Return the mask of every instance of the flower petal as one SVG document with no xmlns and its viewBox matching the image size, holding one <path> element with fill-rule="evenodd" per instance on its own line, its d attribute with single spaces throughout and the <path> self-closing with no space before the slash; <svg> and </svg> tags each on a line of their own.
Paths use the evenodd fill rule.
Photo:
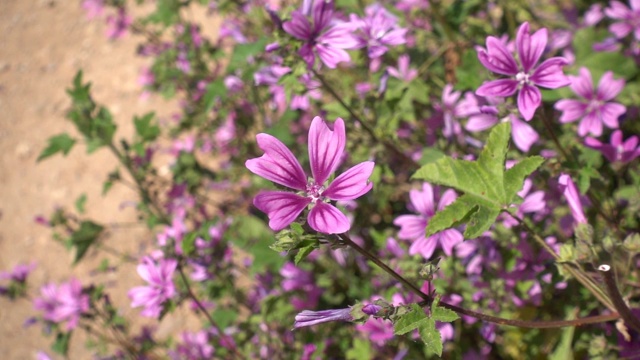
<svg viewBox="0 0 640 360">
<path fill-rule="evenodd" d="M 623 90 L 625 83 L 624 79 L 614 80 L 613 78 L 613 74 L 611 71 L 607 71 L 600 79 L 598 88 L 597 93 L 598 100 L 604 101 L 608 101 L 614 98 Z"/>
<path fill-rule="evenodd" d="M 422 191 L 416 190 L 410 190 L 410 197 L 411 203 L 416 211 L 421 214 L 431 218 L 435 213 L 435 201 L 434 190 L 431 184 L 427 183 L 423 183 L 422 187 Z M 424 232 L 424 226 L 423 229 Z"/>
<path fill-rule="evenodd" d="M 489 36 L 486 41 L 487 49 L 480 49 L 477 54 L 479 61 L 489 70 L 496 73 L 506 75 L 516 75 L 518 72 L 518 66 L 513 56 L 499 39 Z"/>
<path fill-rule="evenodd" d="M 346 216 L 338 209 L 332 205 L 322 202 L 317 202 L 308 214 L 308 224 L 316 231 L 327 234 L 338 234 L 347 232 L 350 228 L 350 223 Z"/>
<path fill-rule="evenodd" d="M 617 103 L 605 103 L 600 108 L 600 113 L 602 122 L 608 127 L 614 129 L 619 127 L 618 118 L 626 112 L 626 108 L 624 105 Z"/>
<path fill-rule="evenodd" d="M 324 44 L 316 44 L 315 48 L 317 53 L 321 60 L 327 67 L 332 69 L 336 68 L 338 63 L 343 62 L 349 62 L 351 59 L 348 53 L 344 50 L 330 45 Z"/>
<path fill-rule="evenodd" d="M 481 96 L 490 96 L 507 97 L 513 95 L 517 90 L 519 84 L 518 81 L 511 79 L 500 79 L 483 83 L 476 91 L 475 94 Z"/>
<path fill-rule="evenodd" d="M 411 240 L 419 238 L 424 236 L 427 220 L 424 216 L 416 215 L 402 215 L 393 220 L 394 225 L 398 226 L 401 228 L 398 234 L 398 238 L 405 240 Z"/>
<path fill-rule="evenodd" d="M 311 199 L 303 197 L 293 193 L 280 191 L 265 191 L 257 194 L 253 201 L 254 206 L 268 215 L 269 219 L 269 226 L 272 230 L 277 231 L 281 230 L 294 221 L 311 201 Z"/>
<path fill-rule="evenodd" d="M 530 79 L 535 85 L 547 88 L 554 89 L 572 84 L 567 76 L 562 72 L 562 67 L 568 64 L 568 62 L 565 58 L 559 57 L 554 57 L 544 61 L 534 72 L 531 76 Z"/>
<path fill-rule="evenodd" d="M 519 112 L 523 115 L 524 119 L 528 121 L 532 119 L 535 113 L 536 109 L 540 106 L 541 102 L 541 93 L 536 87 L 525 84 L 519 91 L 517 100 Z"/>
<path fill-rule="evenodd" d="M 524 152 L 528 152 L 530 148 L 539 138 L 538 133 L 530 125 L 523 121 L 522 121 L 515 116 L 511 116 L 512 132 L 512 138 L 517 148 Z"/>
<path fill-rule="evenodd" d="M 594 90 L 591 73 L 587 68 L 581 67 L 579 71 L 579 76 L 568 76 L 571 82 L 570 87 L 575 93 L 584 98 L 590 100 L 593 98 Z"/>
<path fill-rule="evenodd" d="M 471 116 L 465 126 L 465 129 L 472 132 L 476 132 L 483 131 L 490 128 L 499 122 L 495 115 L 485 114 L 478 114 L 480 115 Z"/>
<path fill-rule="evenodd" d="M 455 229 L 448 229 L 439 233 L 439 241 L 444 253 L 448 256 L 451 256 L 453 251 L 452 251 L 455 246 L 463 241 L 464 239 L 463 235 L 459 231 Z"/>
<path fill-rule="evenodd" d="M 352 167 L 332 181 L 328 188 L 324 191 L 322 195 L 327 197 L 332 200 L 353 200 L 367 193 L 374 186 L 368 180 L 373 170 L 375 163 L 371 161 L 366 161 Z"/>
<path fill-rule="evenodd" d="M 305 190 L 307 183 L 305 174 L 299 162 L 287 147 L 279 140 L 268 134 L 261 133 L 256 136 L 258 145 L 265 153 L 262 157 L 247 160 L 244 165 L 252 172 L 264 178 L 279 184 L 298 190 Z"/>
<path fill-rule="evenodd" d="M 409 249 L 409 254 L 412 255 L 418 254 L 422 255 L 424 259 L 430 259 L 433 254 L 438 243 L 438 239 L 435 235 L 428 238 L 426 238 L 423 236 L 413 242 Z"/>
<path fill-rule="evenodd" d="M 314 22 L 314 29 L 316 33 L 320 31 L 326 27 L 332 19 L 334 10 L 334 5 L 333 1 L 328 1 L 323 0 L 319 1 L 316 1 L 313 8 L 312 15 Z"/>
<path fill-rule="evenodd" d="M 585 136 L 589 133 L 595 136 L 600 136 L 602 133 L 602 122 L 600 118 L 595 111 L 592 111 L 587 114 L 584 117 L 581 121 L 578 127 L 578 134 L 581 136 Z"/>
<path fill-rule="evenodd" d="M 584 116 L 585 112 L 587 108 L 587 104 L 585 104 L 577 100 L 567 99 L 563 99 L 558 101 L 557 101 L 554 107 L 558 110 L 563 112 L 559 120 L 562 123 L 572 122 Z"/>
<path fill-rule="evenodd" d="M 548 39 L 547 30 L 544 28 L 539 30 L 532 35 L 529 34 L 529 26 L 528 22 L 524 22 L 520 27 L 517 33 L 516 40 L 516 45 L 519 57 L 525 73 L 528 73 L 538 62 L 546 46 Z"/>
<path fill-rule="evenodd" d="M 456 192 L 452 189 L 447 189 L 440 198 L 439 202 L 438 203 L 438 211 L 441 211 L 456 200 L 457 196 Z"/>
<path fill-rule="evenodd" d="M 309 148 L 308 150 L 312 173 L 316 184 L 322 185 L 336 169 L 340 162 L 345 147 L 346 137 L 344 122 L 340 117 L 334 123 L 334 131 L 330 130 L 326 123 L 320 117 L 316 116 L 313 120 L 308 134 Z"/>
<path fill-rule="evenodd" d="M 296 10 L 292 12 L 291 16 L 291 20 L 283 23 L 283 28 L 286 32 L 295 37 L 301 40 L 310 40 L 312 36 L 312 31 L 311 25 L 305 16 L 301 12 Z"/>
</svg>

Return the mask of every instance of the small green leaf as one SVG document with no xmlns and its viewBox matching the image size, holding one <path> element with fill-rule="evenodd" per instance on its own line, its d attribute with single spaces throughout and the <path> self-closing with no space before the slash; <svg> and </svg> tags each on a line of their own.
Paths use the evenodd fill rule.
<svg viewBox="0 0 640 360">
<path fill-rule="evenodd" d="M 56 335 L 56 339 L 51 348 L 53 351 L 59 354 L 63 355 L 67 355 L 69 349 L 69 345 L 72 332 L 65 332 L 67 333 L 58 332 Z"/>
<path fill-rule="evenodd" d="M 431 318 L 439 322 L 452 322 L 458 319 L 460 319 L 459 318 L 458 314 L 451 310 L 443 307 L 437 306 L 431 308 Z"/>
<path fill-rule="evenodd" d="M 360 338 L 355 338 L 351 347 L 347 350 L 346 355 L 347 360 L 368 360 L 374 358 L 374 354 L 371 345 L 371 341 Z"/>
<path fill-rule="evenodd" d="M 205 112 L 211 111 L 215 105 L 219 98 L 227 94 L 227 91 L 225 86 L 223 80 L 219 79 L 210 83 L 207 85 L 205 94 L 203 96 L 203 101 L 206 107 Z"/>
<path fill-rule="evenodd" d="M 302 248 L 301 248 L 295 256 L 294 261 L 295 265 L 297 265 L 303 260 L 313 251 L 318 248 L 317 242 L 316 244 L 315 242 L 313 243 Z"/>
<path fill-rule="evenodd" d="M 421 324 L 434 320 L 429 319 L 422 308 L 417 304 L 413 303 L 411 306 L 411 311 L 407 312 L 397 320 L 394 324 L 394 334 L 398 335 L 402 335 L 421 327 Z"/>
<path fill-rule="evenodd" d="M 183 239 L 181 245 L 183 252 L 186 256 L 192 254 L 195 249 L 195 241 L 196 239 L 198 234 L 195 232 L 189 232 Z"/>
<path fill-rule="evenodd" d="M 77 230 L 71 235 L 70 240 L 71 245 L 76 249 L 74 264 L 77 264 L 81 260 L 88 250 L 95 242 L 99 237 L 104 229 L 103 226 L 91 221 L 86 220 L 81 222 L 79 229 Z"/>
<path fill-rule="evenodd" d="M 142 118 L 134 117 L 134 123 L 136 130 L 137 135 L 144 141 L 152 141 L 156 139 L 160 134 L 160 127 L 152 123 L 155 116 L 154 112 L 146 113 Z"/>
<path fill-rule="evenodd" d="M 85 213 L 85 207 L 87 199 L 87 197 L 85 193 L 83 193 L 75 202 L 75 207 L 78 212 L 78 213 L 83 214 Z"/>
<path fill-rule="evenodd" d="M 511 134 L 511 123 L 502 123 L 493 128 L 489 136 L 488 140 L 477 161 L 468 161 L 445 157 L 421 167 L 411 178 L 424 180 L 432 183 L 452 187 L 465 193 L 443 210 L 436 213 L 434 217 L 430 219 L 426 229 L 426 237 L 443 230 L 465 223 L 468 224 L 463 235 L 468 239 L 477 237 L 490 228 L 502 210 L 508 208 L 515 200 L 518 192 L 523 186 L 524 178 L 541 165 L 544 159 L 538 156 L 526 158 L 521 161 L 510 169 L 505 171 L 505 159 Z"/>
<path fill-rule="evenodd" d="M 49 145 L 42 151 L 37 160 L 40 161 L 51 156 L 56 154 L 60 152 L 66 156 L 70 151 L 74 145 L 76 141 L 72 138 L 66 133 L 54 136 L 48 139 Z"/>
<path fill-rule="evenodd" d="M 422 340 L 426 346 L 426 350 L 427 354 L 434 354 L 440 357 L 442 354 L 443 349 L 443 345 L 440 333 L 435 326 L 435 321 L 432 319 L 427 319 L 427 321 L 420 326 L 419 330 L 419 334 Z"/>
</svg>

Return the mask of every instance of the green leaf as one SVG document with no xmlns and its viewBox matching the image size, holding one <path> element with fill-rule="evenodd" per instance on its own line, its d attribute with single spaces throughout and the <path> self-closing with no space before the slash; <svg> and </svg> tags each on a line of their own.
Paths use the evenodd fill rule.
<svg viewBox="0 0 640 360">
<path fill-rule="evenodd" d="M 195 241 L 198 235 L 196 232 L 189 232 L 183 239 L 181 245 L 184 254 L 187 256 L 191 254 L 195 251 Z"/>
<path fill-rule="evenodd" d="M 83 193 L 75 202 L 75 206 L 78 213 L 83 214 L 85 213 L 85 207 L 87 199 L 87 197 L 85 193 Z"/>
<path fill-rule="evenodd" d="M 428 322 L 434 320 L 429 319 L 422 308 L 417 304 L 413 303 L 411 306 L 411 310 L 399 318 L 394 324 L 394 334 L 398 335 L 402 335 L 414 330 L 420 327 L 424 324 Z"/>
<path fill-rule="evenodd" d="M 477 161 L 468 161 L 444 157 L 434 162 L 424 165 L 411 178 L 427 181 L 436 184 L 452 187 L 465 193 L 454 202 L 431 218 L 426 229 L 426 237 L 443 230 L 466 223 L 465 238 L 475 238 L 481 235 L 484 231 L 488 230 L 502 210 L 508 208 L 514 201 L 517 196 L 517 192 L 521 189 L 525 178 L 544 162 L 544 158 L 537 156 L 530 157 L 522 160 L 510 169 L 505 171 L 505 159 L 511 132 L 511 123 L 502 123 L 493 128 L 489 136 L 488 140 Z"/>
<path fill-rule="evenodd" d="M 431 318 L 439 322 L 452 322 L 458 319 L 460 319 L 459 318 L 458 314 L 451 310 L 443 307 L 437 306 L 431 308 Z"/>
<path fill-rule="evenodd" d="M 440 357 L 442 354 L 443 349 L 443 345 L 440 333 L 436 328 L 435 320 L 429 318 L 422 325 L 419 329 L 419 334 L 422 340 L 426 346 L 426 354 L 434 354 Z"/>
<path fill-rule="evenodd" d="M 311 244 L 301 248 L 295 256 L 294 261 L 295 265 L 297 265 L 303 260 L 313 251 L 318 248 L 318 244 L 315 242 Z"/>
<path fill-rule="evenodd" d="M 360 338 L 355 338 L 353 342 L 352 347 L 347 351 L 345 355 L 348 360 L 368 360 L 374 358 L 373 350 L 371 346 L 371 341 Z"/>
<path fill-rule="evenodd" d="M 179 19 L 180 2 L 177 0 L 157 0 L 156 11 L 149 15 L 146 20 L 154 23 L 158 23 L 167 26 L 171 25 L 177 22 Z"/>
<path fill-rule="evenodd" d="M 202 98 L 206 108 L 204 112 L 208 112 L 212 110 L 219 98 L 227 94 L 227 90 L 224 84 L 223 80 L 219 79 L 210 83 L 206 86 L 206 91 Z"/>
<path fill-rule="evenodd" d="M 551 360 L 555 360 L 572 359 L 576 357 L 574 357 L 572 344 L 575 330 L 575 327 L 565 327 L 562 331 L 561 339 L 558 345 L 549 358 Z"/>
<path fill-rule="evenodd" d="M 142 118 L 134 117 L 134 123 L 138 136 L 144 141 L 152 141 L 156 139 L 160 134 L 160 127 L 152 123 L 155 116 L 154 112 L 146 113 Z"/>
<path fill-rule="evenodd" d="M 66 133 L 54 136 L 48 139 L 49 145 L 42 151 L 37 160 L 40 161 L 51 156 L 56 154 L 60 152 L 66 156 L 70 151 L 74 145 L 76 141 L 72 138 Z"/>
<path fill-rule="evenodd" d="M 67 355 L 69 349 L 69 345 L 72 332 L 65 332 L 67 333 L 58 332 L 56 335 L 56 339 L 51 348 L 53 351 L 59 354 L 63 355 Z"/>
<path fill-rule="evenodd" d="M 227 72 L 232 73 L 236 69 L 247 66 L 248 59 L 264 51 L 266 45 L 268 40 L 265 36 L 256 41 L 247 43 L 240 44 L 236 44 L 234 48 L 227 67 Z"/>
<path fill-rule="evenodd" d="M 235 245 L 249 253 L 253 256 L 253 264 L 250 270 L 253 273 L 263 271 L 267 268 L 275 271 L 281 268 L 285 261 L 285 258 L 274 252 L 269 248 L 269 244 L 273 243 L 274 235 L 271 229 L 267 227 L 263 221 L 252 215 L 246 215 L 244 216 L 237 216 L 234 221 L 229 230 L 225 233 L 225 237 Z"/>
<path fill-rule="evenodd" d="M 103 226 L 98 224 L 91 221 L 86 220 L 81 222 L 79 229 L 77 230 L 71 235 L 70 240 L 72 246 L 75 247 L 76 251 L 74 262 L 75 265 L 81 260 L 88 250 L 95 242 L 97 240 L 104 229 Z"/>
</svg>

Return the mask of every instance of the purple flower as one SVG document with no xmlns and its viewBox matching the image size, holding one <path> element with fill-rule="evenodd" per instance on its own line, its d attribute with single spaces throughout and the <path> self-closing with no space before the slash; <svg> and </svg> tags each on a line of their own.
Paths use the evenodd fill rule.
<svg viewBox="0 0 640 360">
<path fill-rule="evenodd" d="M 397 18 L 379 4 L 375 3 L 365 8 L 365 17 L 361 19 L 352 13 L 351 18 L 351 23 L 362 31 L 356 37 L 359 48 L 367 47 L 367 54 L 370 59 L 374 59 L 379 58 L 387 52 L 389 46 L 396 46 L 406 43 L 405 35 L 408 29 L 400 28 L 397 24 Z"/>
<path fill-rule="evenodd" d="M 0 272 L 0 279 L 9 279 L 15 282 L 22 283 L 26 282 L 27 276 L 35 269 L 36 265 L 34 262 L 28 265 L 24 264 L 19 264 L 14 267 L 11 272 Z"/>
<path fill-rule="evenodd" d="M 388 67 L 387 70 L 390 75 L 399 79 L 405 82 L 410 82 L 418 76 L 418 71 L 414 68 L 409 67 L 410 63 L 410 59 L 408 55 L 404 54 L 398 58 L 398 68 L 392 67 Z"/>
<path fill-rule="evenodd" d="M 630 0 L 631 9 L 618 1 L 611 1 L 609 6 L 605 10 L 605 14 L 610 18 L 619 21 L 609 25 L 609 31 L 615 35 L 619 39 L 624 38 L 632 32 L 637 40 L 640 40 L 640 1 L 636 0 Z"/>
<path fill-rule="evenodd" d="M 132 22 L 132 18 L 127 15 L 124 8 L 119 8 L 116 16 L 112 15 L 107 17 L 106 21 L 107 23 L 106 36 L 110 39 L 114 40 L 120 38 L 125 35 L 128 28 Z"/>
<path fill-rule="evenodd" d="M 54 323 L 61 323 L 66 322 L 65 327 L 67 331 L 73 330 L 78 324 L 81 315 L 88 312 L 90 307 L 90 300 L 88 295 L 83 293 L 82 285 L 77 279 L 71 279 L 69 282 L 58 285 L 51 283 L 43 286 L 40 290 L 41 297 L 34 299 L 34 309 L 44 311 L 43 318 Z"/>
<path fill-rule="evenodd" d="M 351 310 L 350 308 L 345 308 L 343 309 L 337 309 L 317 311 L 313 311 L 305 310 L 295 316 L 294 329 L 305 327 L 327 322 L 334 321 L 352 321 Z"/>
<path fill-rule="evenodd" d="M 195 333 L 183 332 L 181 335 L 182 343 L 177 345 L 175 352 L 171 353 L 170 355 L 172 359 L 181 360 L 203 360 L 212 359 L 214 352 L 214 347 L 209 342 L 209 334 L 205 331 L 200 331 Z"/>
<path fill-rule="evenodd" d="M 523 199 L 522 203 L 517 206 L 516 215 L 517 217 L 522 219 L 525 214 L 542 212 L 546 207 L 546 203 L 544 199 L 545 195 L 544 191 L 539 190 L 531 193 L 533 182 L 528 178 L 524 180 L 523 188 L 516 194 Z M 510 215 L 506 215 L 503 224 L 509 228 L 518 224 L 518 222 Z"/>
<path fill-rule="evenodd" d="M 161 313 L 163 303 L 176 295 L 176 290 L 172 280 L 173 274 L 177 266 L 177 261 L 174 259 L 160 259 L 155 261 L 150 257 L 146 257 L 142 259 L 142 263 L 137 266 L 137 273 L 149 284 L 146 286 L 135 287 L 128 292 L 128 297 L 132 300 L 131 307 L 138 307 L 143 306 L 142 316 L 157 318 Z"/>
<path fill-rule="evenodd" d="M 293 11 L 291 20 L 284 23 L 283 28 L 288 33 L 304 42 L 298 53 L 311 68 L 315 61 L 315 52 L 319 56 L 322 62 L 329 68 L 335 68 L 339 62 L 346 62 L 350 61 L 350 56 L 344 49 L 352 49 L 357 47 L 358 43 L 351 33 L 353 25 L 348 23 L 339 23 L 333 18 L 334 12 L 334 1 L 316 0 L 312 12 L 313 25 L 307 18 L 302 11 L 298 10 Z"/>
<path fill-rule="evenodd" d="M 84 10 L 86 11 L 86 15 L 89 20 L 93 19 L 101 15 L 104 8 L 104 1 L 102 0 L 83 0 L 81 5 Z"/>
<path fill-rule="evenodd" d="M 563 193 L 568 204 L 573 217 L 574 221 L 579 224 L 586 224 L 587 222 L 580 199 L 580 195 L 574 183 L 568 174 L 561 174 L 558 181 L 559 183 L 559 188 Z"/>
<path fill-rule="evenodd" d="M 362 310 L 365 314 L 370 315 L 376 315 L 382 308 L 381 306 L 371 303 L 368 304 L 363 306 Z"/>
<path fill-rule="evenodd" d="M 374 166 L 374 162 L 366 161 L 356 165 L 337 177 L 326 187 L 325 183 L 334 172 L 340 163 L 346 143 L 346 138 L 344 121 L 340 118 L 335 121 L 333 132 L 320 117 L 315 117 L 311 124 L 308 137 L 309 155 L 313 178 L 309 180 L 298 161 L 287 147 L 280 141 L 269 134 L 261 133 L 256 136 L 259 147 L 265 152 L 263 156 L 245 161 L 245 165 L 252 172 L 266 179 L 300 192 L 296 193 L 281 191 L 263 191 L 256 195 L 253 204 L 268 215 L 270 228 L 276 231 L 281 230 L 294 221 L 307 206 L 311 205 L 307 220 L 312 229 L 327 234 L 344 233 L 350 229 L 349 219 L 337 208 L 327 202 L 331 200 L 340 201 L 356 199 L 371 190 L 373 184 L 368 181 Z"/>
<path fill-rule="evenodd" d="M 639 140 L 637 135 L 632 136 L 623 142 L 623 135 L 621 130 L 617 130 L 612 133 L 610 140 L 610 144 L 604 144 L 593 138 L 588 137 L 584 140 L 586 146 L 599 151 L 611 162 L 615 162 L 626 163 L 631 161 L 640 156 L 640 147 L 638 147 Z"/>
<path fill-rule="evenodd" d="M 597 89 L 594 88 L 590 71 L 587 68 L 581 67 L 579 76 L 568 76 L 571 80 L 571 89 L 585 100 L 562 99 L 555 104 L 555 108 L 563 112 L 559 120 L 563 123 L 571 122 L 581 119 L 578 130 L 579 136 L 584 136 L 590 133 L 595 136 L 600 136 L 602 133 L 602 123 L 610 128 L 618 128 L 618 118 L 626 112 L 626 107 L 618 103 L 608 102 L 617 96 L 622 90 L 625 84 L 624 79 L 614 80 L 612 71 L 606 72 L 601 78 Z"/>
<path fill-rule="evenodd" d="M 513 56 L 499 39 L 489 36 L 486 41 L 487 49 L 478 49 L 478 58 L 483 65 L 492 72 L 509 76 L 509 78 L 490 81 L 483 84 L 476 90 L 476 94 L 482 96 L 491 96 L 508 97 L 518 92 L 517 102 L 519 111 L 526 121 L 531 120 L 536 110 L 541 104 L 542 96 L 537 86 L 553 89 L 569 85 L 569 81 L 562 71 L 562 67 L 569 63 L 565 58 L 555 57 L 545 60 L 540 66 L 536 67 L 547 44 L 548 38 L 547 30 L 543 28 L 531 35 L 529 33 L 529 25 L 526 21 L 519 27 L 516 38 L 516 47 L 520 64 L 518 64 Z"/>
<path fill-rule="evenodd" d="M 412 206 L 420 215 L 402 215 L 394 220 L 394 225 L 402 227 L 397 237 L 407 240 L 414 240 L 409 250 L 410 255 L 420 254 L 426 259 L 430 259 L 436 247 L 439 243 L 445 254 L 450 256 L 455 245 L 463 241 L 463 236 L 457 229 L 450 229 L 442 231 L 429 237 L 425 237 L 425 229 L 430 218 L 434 216 L 436 211 L 436 206 L 434 196 L 434 189 L 432 185 L 428 183 L 423 183 L 422 191 L 414 190 L 410 191 L 410 197 Z M 441 197 L 437 205 L 437 211 L 442 210 L 448 205 L 452 203 L 457 197 L 454 191 L 449 188 Z"/>
</svg>

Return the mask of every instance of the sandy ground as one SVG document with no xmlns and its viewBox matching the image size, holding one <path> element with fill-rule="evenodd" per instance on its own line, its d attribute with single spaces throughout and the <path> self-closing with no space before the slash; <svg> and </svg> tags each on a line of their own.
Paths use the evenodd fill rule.
<svg viewBox="0 0 640 360">
<path fill-rule="evenodd" d="M 76 146 L 67 158 L 58 155 L 40 163 L 35 161 L 50 136 L 66 131 L 76 135 L 71 124 L 63 116 L 70 103 L 64 91 L 78 69 L 84 69 L 85 79 L 93 82 L 93 95 L 100 102 L 108 106 L 119 124 L 123 124 L 116 135 L 118 139 L 132 132 L 129 120 L 134 114 L 142 114 L 152 110 L 167 115 L 172 108 L 159 97 L 144 101 L 140 99 L 141 90 L 136 80 L 145 60 L 135 56 L 136 39 L 129 35 L 115 42 L 106 39 L 104 22 L 100 20 L 88 21 L 78 1 L 32 0 L 1 0 L 0 5 L 0 270 L 7 270 L 20 263 L 37 262 L 37 267 L 30 279 L 32 294 L 36 294 L 38 286 L 50 281 L 60 282 L 74 275 L 85 284 L 94 281 L 118 282 L 118 289 L 108 289 L 114 292 L 113 302 L 126 314 L 133 315 L 125 294 L 128 287 L 141 284 L 133 264 L 121 266 L 117 272 L 101 276 L 90 275 L 100 258 L 90 255 L 88 261 L 77 266 L 70 271 L 73 255 L 52 239 L 50 230 L 34 223 L 34 215 L 48 215 L 58 206 L 70 208 L 81 194 L 86 193 L 88 216 L 104 223 L 135 222 L 136 214 L 132 207 L 119 208 L 122 202 L 137 199 L 132 190 L 116 185 L 108 197 L 101 197 L 102 184 L 107 174 L 116 167 L 115 161 L 105 149 L 87 157 L 84 146 Z M 53 339 L 42 336 L 41 326 L 23 327 L 23 321 L 34 314 L 31 303 L 25 301 L 11 302 L 3 298 L 0 302 L 0 359 L 34 359 L 38 350 L 48 350 Z M 142 227 L 131 227 L 112 232 L 107 240 L 110 246 L 139 256 L 140 244 L 152 242 L 152 235 Z M 83 349 L 83 337 L 76 337 L 71 350 L 72 359 L 90 358 Z M 179 319 L 162 323 L 160 327 L 163 333 L 178 331 L 183 325 Z"/>
</svg>

